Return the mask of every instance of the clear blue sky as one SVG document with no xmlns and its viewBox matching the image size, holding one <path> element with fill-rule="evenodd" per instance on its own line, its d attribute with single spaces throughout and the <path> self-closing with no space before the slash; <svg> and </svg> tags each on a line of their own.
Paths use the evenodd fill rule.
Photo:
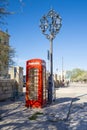
<svg viewBox="0 0 87 130">
<path fill-rule="evenodd" d="M 50 45 L 49 41 L 42 33 L 39 27 L 40 22 L 40 18 L 45 14 L 47 14 L 50 9 L 52 8 L 58 13 L 59 13 L 62 18 L 62 26 L 59 33 L 56 36 L 56 37 L 53 42 L 53 52 L 54 72 L 55 72 L 57 68 L 60 72 L 62 68 L 62 58 L 63 56 L 64 70 L 71 70 L 74 68 L 79 68 L 87 70 L 87 0 L 19 0 L 24 2 L 23 7 L 21 9 L 20 4 L 18 0 L 10 0 L 9 10 L 17 12 L 13 15 L 8 17 L 8 29 L 10 36 L 11 34 L 10 41 L 10 45 L 15 48 L 16 52 L 16 58 L 15 56 L 16 65 L 22 66 L 24 67 L 24 71 L 25 73 L 26 61 L 27 60 L 34 58 L 40 58 L 46 60 L 47 64 L 47 68 L 48 66 L 47 55 L 47 51 L 50 47 Z"/>
</svg>

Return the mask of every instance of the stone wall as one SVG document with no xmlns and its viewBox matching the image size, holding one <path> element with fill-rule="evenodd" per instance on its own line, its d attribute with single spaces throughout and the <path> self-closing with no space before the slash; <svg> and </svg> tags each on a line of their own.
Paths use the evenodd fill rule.
<svg viewBox="0 0 87 130">
<path fill-rule="evenodd" d="M 17 87 L 17 82 L 15 80 L 7 79 L 8 80 L 4 79 L 0 79 L 0 101 L 5 100 L 9 98 L 12 98 L 14 95 L 15 91 L 17 91 L 18 85 Z"/>
</svg>

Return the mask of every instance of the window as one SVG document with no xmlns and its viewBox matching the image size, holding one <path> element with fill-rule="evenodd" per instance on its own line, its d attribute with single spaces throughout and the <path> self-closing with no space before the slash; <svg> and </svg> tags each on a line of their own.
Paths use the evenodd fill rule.
<svg viewBox="0 0 87 130">
<path fill-rule="evenodd" d="M 39 70 L 36 68 L 32 68 L 28 71 L 29 83 L 29 99 L 32 100 L 37 100 L 38 98 L 38 74 Z"/>
</svg>

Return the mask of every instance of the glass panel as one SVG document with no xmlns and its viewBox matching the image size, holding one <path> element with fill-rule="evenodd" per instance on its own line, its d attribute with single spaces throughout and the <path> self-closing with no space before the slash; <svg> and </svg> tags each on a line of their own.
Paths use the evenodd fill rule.
<svg viewBox="0 0 87 130">
<path fill-rule="evenodd" d="M 32 100 L 37 100 L 38 98 L 38 74 L 39 70 L 36 68 L 32 68 L 28 71 L 29 83 L 29 99 Z"/>
</svg>

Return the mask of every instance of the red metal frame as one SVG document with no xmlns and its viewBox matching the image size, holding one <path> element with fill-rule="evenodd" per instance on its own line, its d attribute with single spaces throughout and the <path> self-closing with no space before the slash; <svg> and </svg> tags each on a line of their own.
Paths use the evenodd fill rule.
<svg viewBox="0 0 87 130">
<path fill-rule="evenodd" d="M 30 59 L 32 60 L 28 60 L 26 63 L 26 105 L 27 107 L 31 107 L 35 108 L 36 107 L 40 107 L 40 108 L 44 106 L 46 103 L 46 90 L 47 92 L 46 87 L 46 62 L 44 60 L 40 59 Z M 37 88 L 36 92 L 37 90 L 37 96 L 36 94 L 37 99 L 29 98 L 31 97 L 29 97 L 31 93 L 29 90 L 30 88 L 32 89 L 32 84 L 30 87 L 31 82 L 30 74 L 31 70 L 33 75 L 32 78 L 36 78 L 37 79 L 36 81 L 37 85 L 36 90 Z M 34 74 L 34 70 L 37 71 L 37 75 Z M 35 94 L 33 90 L 32 92 L 33 93 L 33 97 L 35 98 L 34 96 L 35 96 L 34 94 Z M 33 84 L 35 88 L 35 83 L 33 83 Z"/>
</svg>

